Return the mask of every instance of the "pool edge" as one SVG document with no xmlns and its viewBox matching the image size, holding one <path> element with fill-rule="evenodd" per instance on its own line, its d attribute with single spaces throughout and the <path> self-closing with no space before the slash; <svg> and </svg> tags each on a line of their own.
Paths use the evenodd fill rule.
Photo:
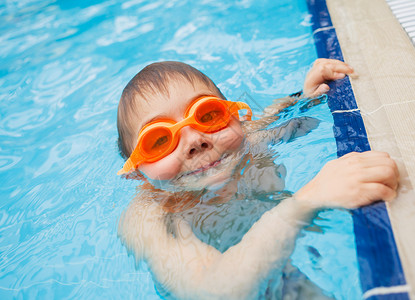
<svg viewBox="0 0 415 300">
<path fill-rule="evenodd" d="M 378 203 L 372 206 L 356 210 L 353 215 L 355 229 L 362 288 L 365 299 L 375 299 L 393 295 L 394 299 L 408 299 L 410 288 L 406 281 L 399 254 L 408 254 L 402 246 L 402 238 L 398 232 L 397 244 L 400 251 L 396 247 L 394 235 L 390 221 L 397 218 L 393 214 L 389 215 L 391 207 L 387 207 L 382 203 Z M 380 150 L 391 152 L 387 149 L 380 147 L 372 137 L 373 133 L 372 129 L 377 126 L 368 126 L 370 132 L 366 133 L 367 118 L 361 116 L 361 99 L 355 99 L 354 86 L 347 78 L 331 85 L 332 90 L 340 91 L 334 96 L 332 92 L 330 104 L 335 123 L 334 127 L 339 156 L 351 151 Z M 337 38 L 336 29 L 341 27 L 345 31 L 351 30 L 348 22 L 353 18 L 344 7 L 353 5 L 358 7 L 357 3 L 339 0 L 329 0 L 330 14 L 325 0 L 307 0 L 308 4 L 314 20 L 314 33 L 319 57 L 343 59 L 342 49 L 345 44 L 347 49 L 351 42 L 343 36 L 341 41 L 342 51 Z M 331 16 L 333 8 L 340 17 L 333 21 L 333 27 Z M 353 133 L 345 131 L 345 124 L 354 128 Z M 400 165 L 401 174 L 406 172 L 405 167 Z M 361 240 L 372 241 L 372 243 L 360 243 Z M 347 21 L 342 23 L 337 20 L 342 18 Z M 400 199 L 404 196 L 401 188 Z M 411 273 L 411 264 L 409 264 L 409 273 Z M 413 191 L 410 184 L 408 190 Z M 347 62 L 354 64 L 348 58 Z M 351 52 L 347 50 L 347 55 Z M 369 123 L 373 120 L 369 119 Z"/>
<path fill-rule="evenodd" d="M 415 300 L 415 257 L 412 252 L 415 247 L 415 194 L 414 190 L 415 182 L 415 118 L 415 75 L 415 48 L 410 38 L 396 18 L 388 4 L 383 0 L 370 0 L 366 1 L 348 0 L 327 0 L 329 10 L 335 24 L 338 29 L 337 33 L 346 59 L 356 68 L 362 77 L 357 80 L 351 80 L 358 104 L 363 113 L 363 117 L 372 149 L 387 151 L 397 162 L 401 175 L 400 189 L 396 201 L 386 204 L 404 271 L 410 296 Z"/>
</svg>

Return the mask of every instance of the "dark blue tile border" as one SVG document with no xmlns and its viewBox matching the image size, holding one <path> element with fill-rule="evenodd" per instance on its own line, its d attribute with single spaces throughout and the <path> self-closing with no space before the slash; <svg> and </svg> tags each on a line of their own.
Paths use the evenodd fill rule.
<svg viewBox="0 0 415 300">
<path fill-rule="evenodd" d="M 369 300 L 396 300 L 409 299 L 408 293 L 404 292 L 402 293 L 395 293 L 384 295 L 380 295 L 372 296 L 365 299 Z"/>
<path fill-rule="evenodd" d="M 358 209 L 352 211 L 357 252 L 360 272 L 360 277 L 363 293 L 377 287 L 388 287 L 406 284 L 403 271 L 385 204 L 381 201 L 372 205 Z M 349 79 L 345 79 L 329 83 L 331 89 L 328 95 L 328 103 L 334 119 L 333 129 L 337 145 L 338 157 L 353 151 L 360 152 L 370 150 L 370 147 L 361 115 L 356 103 Z M 325 0 L 306 0 L 309 10 L 313 17 L 313 29 L 318 57 L 323 58 L 333 58 L 343 60 L 342 54 L 335 30 L 332 24 Z M 408 293 L 381 295 L 372 296 L 367 299 L 380 299 L 409 299 Z M 348 112 L 337 112 L 342 110 L 352 110 Z"/>
</svg>

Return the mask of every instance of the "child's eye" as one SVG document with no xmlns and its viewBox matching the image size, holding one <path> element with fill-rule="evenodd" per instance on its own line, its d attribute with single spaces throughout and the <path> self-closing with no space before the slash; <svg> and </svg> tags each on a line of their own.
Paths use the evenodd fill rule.
<svg viewBox="0 0 415 300">
<path fill-rule="evenodd" d="M 159 137 L 152 147 L 152 149 L 159 147 L 166 143 L 168 141 L 168 137 L 166 136 L 161 136 L 163 137 Z"/>
<path fill-rule="evenodd" d="M 215 110 L 217 111 L 211 111 L 205 114 L 200 118 L 201 122 L 205 123 L 211 121 L 215 119 L 217 119 L 217 118 L 221 113 L 222 112 Z"/>
</svg>

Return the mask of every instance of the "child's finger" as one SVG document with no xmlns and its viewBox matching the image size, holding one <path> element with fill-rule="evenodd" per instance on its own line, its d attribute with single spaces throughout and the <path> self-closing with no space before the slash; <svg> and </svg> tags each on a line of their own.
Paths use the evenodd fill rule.
<svg viewBox="0 0 415 300">
<path fill-rule="evenodd" d="M 350 157 L 360 157 L 365 159 L 368 158 L 372 158 L 376 157 L 381 158 L 390 158 L 390 155 L 386 152 L 381 151 L 377 151 L 371 150 L 373 151 L 357 152 L 352 152 L 345 154 L 342 158 L 346 159 Z"/>
<path fill-rule="evenodd" d="M 325 83 L 320 85 L 319 86 L 315 91 L 313 94 L 313 96 L 321 95 L 322 94 L 327 93 L 330 89 L 330 87 L 326 84 Z"/>
<path fill-rule="evenodd" d="M 384 162 L 390 162 L 394 163 L 393 159 L 391 159 L 389 154 L 387 152 L 377 151 L 367 151 L 363 152 L 359 152 L 361 153 L 355 152 L 349 153 L 342 157 L 346 158 L 350 157 L 354 157 L 354 159 L 358 159 L 360 163 L 365 164 L 366 164 L 369 168 L 370 164 L 375 165 Z"/>
<path fill-rule="evenodd" d="M 365 199 L 369 199 L 372 201 L 380 200 L 389 201 L 393 200 L 396 196 L 397 194 L 396 190 L 389 187 L 388 186 L 381 183 L 366 183 L 362 191 L 362 195 Z"/>
<path fill-rule="evenodd" d="M 325 80 L 335 80 L 344 78 L 346 74 L 347 74 L 353 71 L 351 71 L 344 66 L 338 66 L 330 64 L 325 66 L 324 66 L 322 70 L 322 75 Z"/>
<path fill-rule="evenodd" d="M 313 67 L 317 69 L 322 68 L 328 68 L 336 72 L 339 72 L 349 74 L 353 73 L 354 71 L 352 67 L 346 63 L 340 60 L 334 59 L 317 59 L 314 64 Z"/>
<path fill-rule="evenodd" d="M 399 171 L 397 165 L 395 161 L 389 158 L 381 157 L 372 157 L 374 158 L 369 158 L 364 160 L 363 166 L 367 168 L 383 168 L 383 170 L 378 171 L 382 171 L 386 174 L 390 174 L 390 176 L 395 176 L 393 177 L 399 178 Z"/>
<path fill-rule="evenodd" d="M 371 151 L 360 152 L 361 155 L 366 156 L 370 156 L 375 157 L 373 156 L 384 157 L 390 157 L 389 153 L 383 151 L 369 150 Z"/>
<path fill-rule="evenodd" d="M 388 166 L 377 166 L 366 169 L 365 172 L 363 181 L 366 182 L 382 183 L 395 190 L 397 189 L 398 185 L 398 177 L 394 169 Z"/>
<path fill-rule="evenodd" d="M 337 62 L 332 64 L 333 71 L 339 73 L 350 74 L 354 72 L 354 69 L 347 64 L 343 62 L 339 61 Z"/>
<path fill-rule="evenodd" d="M 333 67 L 327 65 L 323 67 L 322 66 L 321 75 L 324 81 L 336 80 L 335 71 L 333 69 Z"/>
<path fill-rule="evenodd" d="M 399 179 L 399 171 L 396 162 L 390 158 L 389 154 L 385 152 L 375 151 L 366 151 L 368 152 L 357 153 L 355 152 L 349 153 L 343 156 L 342 159 L 347 160 L 349 164 L 353 164 L 365 169 L 376 168 L 382 168 L 380 174 L 389 174 L 395 178 Z"/>
<path fill-rule="evenodd" d="M 344 73 L 334 72 L 333 75 L 333 79 L 338 80 L 338 79 L 342 79 L 347 75 Z"/>
<path fill-rule="evenodd" d="M 382 171 L 383 174 L 395 177 L 395 178 L 399 179 L 400 176 L 399 171 L 395 162 L 391 159 L 383 160 L 379 161 L 379 160 L 374 159 L 363 165 L 367 168 L 379 168 L 378 172 L 379 171 Z"/>
<path fill-rule="evenodd" d="M 331 64 L 336 65 L 340 65 L 349 66 L 347 67 L 351 68 L 351 66 L 345 62 L 340 60 L 334 59 L 327 59 L 326 61 Z"/>
</svg>

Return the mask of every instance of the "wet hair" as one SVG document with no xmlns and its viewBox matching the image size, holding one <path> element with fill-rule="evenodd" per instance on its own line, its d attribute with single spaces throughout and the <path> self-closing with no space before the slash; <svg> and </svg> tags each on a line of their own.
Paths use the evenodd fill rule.
<svg viewBox="0 0 415 300">
<path fill-rule="evenodd" d="M 225 98 L 213 81 L 203 73 L 189 65 L 184 63 L 172 61 L 166 61 L 164 62 L 159 62 L 148 65 L 132 78 L 123 91 L 118 107 L 117 119 L 118 137 L 118 147 L 121 155 L 125 160 L 130 156 L 135 147 L 138 120 L 140 113 L 140 102 L 143 101 L 150 103 L 152 96 L 159 94 L 169 95 L 169 88 L 172 82 L 181 80 L 185 80 L 193 84 L 197 82 L 204 84 L 216 95 L 224 99 Z"/>
</svg>

